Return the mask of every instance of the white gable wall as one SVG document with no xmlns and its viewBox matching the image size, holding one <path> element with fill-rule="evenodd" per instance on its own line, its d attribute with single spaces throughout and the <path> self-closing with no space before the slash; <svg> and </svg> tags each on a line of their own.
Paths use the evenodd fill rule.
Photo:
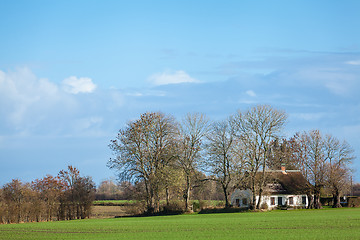
<svg viewBox="0 0 360 240">
<path fill-rule="evenodd" d="M 272 209 L 277 207 L 280 206 L 286 205 L 290 207 L 307 207 L 308 205 L 308 200 L 306 195 L 280 194 L 275 194 L 277 195 L 272 195 L 262 196 L 261 200 L 261 204 L 266 203 L 269 209 Z M 231 202 L 232 206 L 241 207 L 250 207 L 252 200 L 252 192 L 249 190 L 242 190 L 236 189 L 232 195 L 231 196 Z M 256 202 L 258 201 L 259 197 L 260 196 L 256 196 Z M 305 201 L 305 203 L 303 203 L 303 202 L 303 197 Z M 291 201 L 291 197 L 292 199 L 292 204 Z"/>
<path fill-rule="evenodd" d="M 232 206 L 243 207 L 247 208 L 250 207 L 252 200 L 252 194 L 251 190 L 242 190 L 236 189 L 231 196 L 231 204 Z M 245 203 L 246 201 L 246 205 Z M 245 199 L 247 200 L 244 200 Z"/>
</svg>

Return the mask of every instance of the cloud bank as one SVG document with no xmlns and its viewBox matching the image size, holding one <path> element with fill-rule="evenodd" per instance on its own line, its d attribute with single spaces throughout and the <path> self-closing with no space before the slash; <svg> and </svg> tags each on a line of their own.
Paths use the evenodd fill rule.
<svg viewBox="0 0 360 240">
<path fill-rule="evenodd" d="M 84 78 L 70 77 L 63 80 L 61 84 L 57 84 L 47 79 L 35 76 L 29 68 L 20 68 L 12 72 L 6 72 L 0 71 L 0 113 L 2 117 L 0 120 L 0 129 L 3 134 L 16 134 L 29 135 L 34 134 L 39 135 L 46 134 L 73 133 L 77 131 L 76 120 L 85 118 L 94 119 L 99 112 L 91 110 L 89 103 L 92 97 L 75 97 L 80 93 L 93 93 L 96 87 L 90 78 Z M 92 120 L 85 124 L 96 123 Z M 82 127 L 78 129 L 86 129 Z"/>
<path fill-rule="evenodd" d="M 152 75 L 150 79 L 153 85 L 149 87 L 126 89 L 98 89 L 90 77 L 70 77 L 59 83 L 46 79 L 37 77 L 29 68 L 21 68 L 11 72 L 0 71 L 0 148 L 4 157 L 10 159 L 8 163 L 15 175 L 20 173 L 15 165 L 21 165 L 24 158 L 38 159 L 37 167 L 47 166 L 49 156 L 56 154 L 59 162 L 63 163 L 65 158 L 70 164 L 77 163 L 85 169 L 106 169 L 105 164 L 110 152 L 107 146 L 116 133 L 128 121 L 147 111 L 160 111 L 171 114 L 179 119 L 188 112 L 201 112 L 207 114 L 210 119 L 221 120 L 233 113 L 238 109 L 244 110 L 256 104 L 269 104 L 288 113 L 289 119 L 285 134 L 289 137 L 298 131 L 319 129 L 326 133 L 330 133 L 341 139 L 346 139 L 359 153 L 360 149 L 359 137 L 360 133 L 360 99 L 358 95 L 360 88 L 360 68 L 355 64 L 346 64 L 347 61 L 352 61 L 355 56 L 323 56 L 310 58 L 286 60 L 279 58 L 228 64 L 227 69 L 231 65 L 232 77 L 221 75 L 223 71 L 220 66 L 218 76 L 224 76 L 223 81 L 200 82 L 183 71 L 165 72 Z M 18 156 L 18 149 L 25 149 L 30 154 Z M 94 170 L 93 176 L 98 179 L 105 175 Z M 243 73 L 244 68 L 253 70 L 253 73 Z M 6 181 L 13 177 L 2 176 Z M 274 70 L 264 73 L 265 68 Z M 57 169 L 63 168 L 62 164 Z M 46 157 L 38 156 L 42 154 Z"/>
<path fill-rule="evenodd" d="M 62 81 L 63 88 L 65 92 L 72 93 L 72 94 L 85 93 L 90 93 L 94 92 L 97 86 L 93 83 L 91 79 L 89 78 L 84 77 L 78 78 L 74 76 L 70 76 L 72 77 L 67 78 Z"/>
<path fill-rule="evenodd" d="M 153 75 L 149 77 L 148 81 L 157 86 L 162 85 L 174 84 L 185 83 L 199 83 L 200 81 L 189 76 L 186 72 L 182 70 L 180 70 L 173 72 L 167 71 L 160 73 L 153 74 Z"/>
</svg>

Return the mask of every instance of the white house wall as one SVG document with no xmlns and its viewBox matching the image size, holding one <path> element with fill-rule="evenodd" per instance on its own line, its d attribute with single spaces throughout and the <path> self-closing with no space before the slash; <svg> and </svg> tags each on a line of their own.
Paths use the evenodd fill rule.
<svg viewBox="0 0 360 240">
<path fill-rule="evenodd" d="M 293 195 L 277 194 L 279 195 L 274 195 L 262 196 L 261 203 L 261 204 L 266 203 L 269 209 L 272 209 L 279 206 L 280 205 L 285 205 L 295 207 L 307 207 L 308 205 L 308 200 L 306 196 L 307 195 Z M 242 190 L 236 189 L 232 195 L 231 196 L 231 202 L 232 206 L 241 207 L 250 207 L 252 200 L 252 192 L 249 190 Z M 271 203 L 271 197 L 275 197 L 275 203 L 273 206 Z M 289 204 L 289 197 L 293 197 L 293 204 Z M 304 196 L 306 200 L 306 204 L 302 204 L 302 199 Z M 279 198 L 279 197 L 283 198 L 281 203 L 278 202 Z M 243 199 L 246 198 L 246 200 L 247 204 L 243 204 Z M 256 202 L 258 202 L 260 196 L 256 196 Z"/>
<path fill-rule="evenodd" d="M 262 196 L 261 199 L 261 204 L 266 203 L 269 209 L 272 209 L 278 207 L 279 205 L 281 206 L 286 205 L 292 207 L 307 207 L 308 203 L 308 201 L 306 195 L 284 195 L 280 194 L 278 195 Z M 302 197 L 306 197 L 306 204 L 302 204 Z M 271 198 L 273 197 L 275 198 L 275 202 L 273 206 L 271 203 Z M 293 204 L 290 204 L 289 202 L 289 198 L 292 197 L 293 197 Z M 256 196 L 256 202 L 258 202 L 259 198 L 259 196 Z M 282 201 L 283 202 L 278 202 L 280 196 Z"/>
<path fill-rule="evenodd" d="M 242 190 L 236 189 L 231 196 L 231 202 L 232 206 L 243 207 L 247 208 L 250 207 L 252 200 L 252 192 L 249 190 Z M 247 199 L 247 204 L 243 204 L 243 200 L 244 198 Z M 236 202 L 236 199 L 239 199 L 239 203 L 237 206 Z"/>
</svg>

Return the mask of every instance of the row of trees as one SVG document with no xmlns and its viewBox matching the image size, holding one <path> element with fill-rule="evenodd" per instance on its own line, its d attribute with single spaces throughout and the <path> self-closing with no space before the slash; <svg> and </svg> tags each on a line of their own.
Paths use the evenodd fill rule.
<svg viewBox="0 0 360 240">
<path fill-rule="evenodd" d="M 186 209 L 189 210 L 189 200 L 193 191 L 207 181 L 215 181 L 221 186 L 226 206 L 230 207 L 229 196 L 233 188 L 251 189 L 253 193 L 252 208 L 260 208 L 261 201 L 256 202 L 255 195 L 264 195 L 264 189 L 268 181 L 269 169 L 278 169 L 283 162 L 290 168 L 300 169 L 308 182 L 308 196 L 311 200 L 310 207 L 321 208 L 319 198 L 321 189 L 326 187 L 331 188 L 334 195 L 338 201 L 350 174 L 349 164 L 353 157 L 351 147 L 345 142 L 341 142 L 334 137 L 329 135 L 323 136 L 318 130 L 300 133 L 289 139 L 284 139 L 282 131 L 287 119 L 286 113 L 266 105 L 258 105 L 243 112 L 239 111 L 222 121 L 211 122 L 202 114 L 187 114 L 181 122 L 176 121 L 174 117 L 158 112 L 148 112 L 141 115 L 139 119 L 129 122 L 126 127 L 119 131 L 116 139 L 112 140 L 109 146 L 114 151 L 114 158 L 109 159 L 108 166 L 118 170 L 120 180 L 144 184 L 144 198 L 149 213 L 159 211 L 160 199 L 182 198 Z M 315 194 L 315 201 L 311 198 Z"/>
<path fill-rule="evenodd" d="M 82 219 L 89 216 L 95 191 L 95 186 L 90 177 L 82 177 L 76 167 L 68 166 L 68 168 L 59 172 L 58 176 L 54 177 L 49 175 L 41 179 L 37 179 L 30 183 L 23 183 L 19 180 L 15 179 L 4 185 L 0 192 L 0 223 L 11 223 L 60 220 Z"/>
<path fill-rule="evenodd" d="M 317 208 L 321 208 L 320 197 L 321 192 L 325 187 L 332 194 L 333 198 L 334 207 L 341 207 L 340 202 L 340 197 L 345 191 L 349 191 L 352 171 L 351 173 L 350 163 L 354 159 L 353 150 L 349 144 L 345 141 L 341 142 L 338 139 L 331 135 L 324 135 L 318 130 L 312 130 L 312 131 L 296 134 L 289 142 L 291 154 L 287 159 L 296 167 L 301 170 L 304 176 L 309 181 L 308 192 L 308 198 L 310 199 L 311 207 Z M 312 198 L 314 195 L 314 201 Z"/>
</svg>

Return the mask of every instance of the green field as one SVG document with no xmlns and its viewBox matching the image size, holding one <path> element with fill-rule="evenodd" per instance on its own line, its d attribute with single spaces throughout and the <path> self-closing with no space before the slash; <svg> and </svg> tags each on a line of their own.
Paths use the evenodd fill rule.
<svg viewBox="0 0 360 240">
<path fill-rule="evenodd" d="M 55 222 L 0 225 L 0 239 L 360 239 L 360 208 L 346 208 L 342 209 L 306 210 L 259 212 L 229 213 L 211 214 L 192 214 L 172 216 L 142 217 L 136 217 L 109 219 L 95 219 Z"/>
<path fill-rule="evenodd" d="M 132 204 L 138 202 L 135 200 L 97 200 L 93 202 L 93 205 L 127 205 Z"/>
</svg>

